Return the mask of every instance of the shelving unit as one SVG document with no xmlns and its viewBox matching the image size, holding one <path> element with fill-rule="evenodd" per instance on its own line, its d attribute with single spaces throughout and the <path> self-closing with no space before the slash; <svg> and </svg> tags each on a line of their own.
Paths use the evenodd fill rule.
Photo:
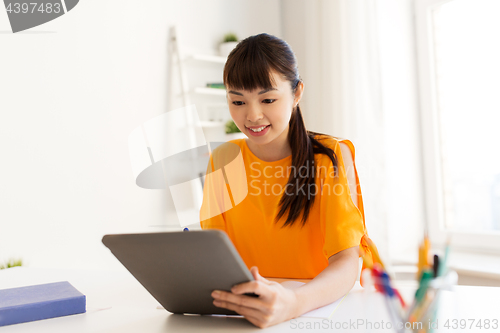
<svg viewBox="0 0 500 333">
<path fill-rule="evenodd" d="M 183 106 L 195 104 L 198 112 L 203 130 L 208 141 L 225 141 L 225 124 L 230 118 L 229 112 L 225 98 L 226 94 L 225 89 L 215 88 L 211 88 L 204 86 L 207 82 L 222 82 L 222 71 L 227 58 L 215 55 L 192 52 L 193 53 L 183 53 L 175 25 L 170 30 L 169 65 L 169 87 L 170 91 L 169 98 L 169 110 L 174 109 L 172 100 L 176 99 L 177 105 L 180 96 Z M 179 73 L 179 80 L 172 78 L 175 73 Z"/>
<path fill-rule="evenodd" d="M 224 89 L 212 88 L 198 87 L 194 89 L 194 93 L 200 94 L 211 95 L 222 96 L 226 96 L 226 90 Z"/>
<path fill-rule="evenodd" d="M 201 54 L 190 54 L 185 56 L 183 60 L 188 60 L 186 61 L 192 60 L 210 62 L 220 64 L 225 64 L 225 63 L 227 59 L 224 57 L 211 55 Z"/>
<path fill-rule="evenodd" d="M 225 126 L 225 123 L 221 121 L 213 121 L 207 120 L 209 121 L 200 121 L 202 127 L 207 128 L 214 128 Z"/>
</svg>

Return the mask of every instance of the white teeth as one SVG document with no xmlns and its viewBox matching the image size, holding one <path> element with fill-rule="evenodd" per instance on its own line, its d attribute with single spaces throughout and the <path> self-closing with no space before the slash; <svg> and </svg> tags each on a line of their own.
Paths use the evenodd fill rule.
<svg viewBox="0 0 500 333">
<path fill-rule="evenodd" d="M 252 130 L 254 132 L 259 132 L 266 128 L 268 125 L 267 125 L 265 126 L 264 126 L 260 128 L 254 129 L 250 128 L 250 130 Z"/>
</svg>

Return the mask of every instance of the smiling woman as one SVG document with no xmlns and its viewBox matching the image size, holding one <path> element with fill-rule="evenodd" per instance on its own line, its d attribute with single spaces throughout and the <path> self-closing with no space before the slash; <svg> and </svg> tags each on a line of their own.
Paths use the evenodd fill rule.
<svg viewBox="0 0 500 333">
<path fill-rule="evenodd" d="M 247 196 L 235 206 L 225 210 L 219 208 L 217 214 L 199 215 L 211 217 L 200 221 L 202 228 L 217 228 L 226 232 L 256 280 L 235 286 L 231 291 L 213 291 L 214 304 L 237 312 L 259 327 L 266 327 L 293 318 L 311 310 L 335 301 L 351 289 L 357 277 L 360 252 L 359 247 L 371 258 L 367 243 L 368 236 L 364 222 L 363 204 L 357 175 L 354 164 L 354 145 L 349 141 L 306 130 L 299 105 L 304 91 L 304 84 L 299 76 L 296 58 L 286 42 L 269 34 L 261 34 L 244 39 L 230 54 L 224 69 L 224 83 L 227 89 L 227 99 L 231 116 L 237 126 L 248 138 L 229 141 L 239 146 L 246 171 L 246 183 L 250 188 Z M 227 169 L 225 177 L 206 179 L 201 212 L 228 201 L 222 192 L 228 184 L 212 184 L 217 178 L 220 183 L 232 176 Z M 287 289 L 263 277 L 313 279 L 308 283 L 294 290 Z M 210 167 L 221 164 L 216 159 L 225 155 L 222 146 L 212 153 Z M 242 294 L 252 292 L 260 296 L 255 299 Z M 271 170 L 285 170 L 279 177 Z"/>
</svg>

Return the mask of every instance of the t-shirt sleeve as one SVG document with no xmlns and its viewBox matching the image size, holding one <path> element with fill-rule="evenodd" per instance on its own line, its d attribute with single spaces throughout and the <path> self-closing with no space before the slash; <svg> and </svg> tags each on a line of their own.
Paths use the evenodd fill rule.
<svg viewBox="0 0 500 333">
<path fill-rule="evenodd" d="M 218 229 L 226 231 L 226 223 L 224 213 L 227 209 L 224 207 L 231 207 L 230 199 L 228 193 L 226 184 L 221 169 L 217 170 L 214 169 L 214 164 L 213 159 L 211 156 L 207 169 L 204 182 L 202 205 L 200 211 L 200 224 L 202 229 Z"/>
<path fill-rule="evenodd" d="M 331 256 L 339 252 L 348 248 L 360 245 L 361 240 L 365 232 L 363 214 L 360 209 L 356 206 L 352 200 L 342 153 L 339 142 L 336 142 L 333 149 L 336 155 L 338 176 L 334 177 L 335 170 L 330 159 L 325 154 L 324 156 L 330 163 L 324 163 L 325 167 L 321 170 L 319 175 L 321 192 L 320 212 L 321 226 L 324 237 L 323 253 L 327 259 Z M 362 208 L 362 199 L 358 183 L 358 206 Z M 353 146 L 349 144 L 349 147 L 354 155 Z M 355 168 L 355 164 L 351 166 Z"/>
</svg>

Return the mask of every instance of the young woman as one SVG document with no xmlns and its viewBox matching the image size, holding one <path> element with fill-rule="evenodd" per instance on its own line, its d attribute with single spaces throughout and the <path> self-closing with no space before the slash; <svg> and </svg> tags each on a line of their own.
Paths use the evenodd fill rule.
<svg viewBox="0 0 500 333">
<path fill-rule="evenodd" d="M 333 302 L 347 293 L 354 285 L 359 269 L 359 245 L 370 255 L 366 242 L 367 235 L 364 220 L 363 204 L 354 163 L 354 148 L 351 142 L 306 130 L 299 105 L 304 89 L 304 84 L 299 76 L 296 59 L 288 44 L 279 38 L 266 34 L 258 34 L 241 41 L 229 56 L 223 74 L 230 114 L 236 125 L 249 138 L 230 141 L 237 145 L 243 159 L 248 194 L 244 189 L 227 186 L 226 202 L 234 191 L 244 192 L 246 196 L 237 204 L 228 204 L 216 214 L 200 215 L 202 229 L 217 228 L 226 232 L 256 280 L 235 286 L 230 292 L 216 290 L 212 294 L 215 305 L 236 311 L 257 326 L 263 328 L 291 319 L 316 308 Z M 216 193 L 214 185 L 206 180 L 202 211 L 215 204 L 222 205 L 224 194 Z M 270 278 L 313 279 L 301 287 L 291 290 L 262 276 Z M 251 292 L 258 294 L 258 298 L 242 295 Z M 223 149 L 211 157 L 225 155 Z M 226 174 L 220 181 L 227 182 L 230 177 Z M 212 172 L 216 169 L 212 160 Z"/>
</svg>

